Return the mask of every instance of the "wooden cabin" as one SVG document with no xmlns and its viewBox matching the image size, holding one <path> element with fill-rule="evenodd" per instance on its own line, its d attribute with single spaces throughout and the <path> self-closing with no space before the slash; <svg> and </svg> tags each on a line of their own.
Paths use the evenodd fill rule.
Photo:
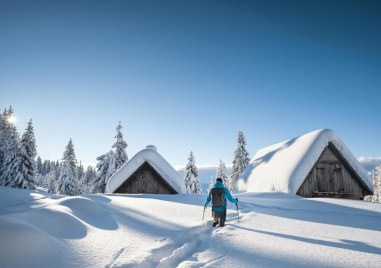
<svg viewBox="0 0 381 268">
<path fill-rule="evenodd" d="M 151 145 L 139 152 L 126 163 L 118 170 L 115 173 L 108 181 L 106 188 L 106 193 L 140 194 L 142 193 L 157 194 L 176 194 L 184 192 L 184 188 L 183 183 L 178 173 L 157 151 L 156 147 Z"/>
<path fill-rule="evenodd" d="M 296 194 L 305 197 L 326 197 L 360 199 L 367 195 L 371 195 L 373 187 L 371 180 L 367 172 L 344 144 L 334 131 L 326 129 L 322 129 L 308 133 L 290 140 L 266 147 L 258 151 L 247 168 L 240 177 L 238 181 L 238 187 L 240 191 L 259 192 L 285 192 Z"/>
</svg>

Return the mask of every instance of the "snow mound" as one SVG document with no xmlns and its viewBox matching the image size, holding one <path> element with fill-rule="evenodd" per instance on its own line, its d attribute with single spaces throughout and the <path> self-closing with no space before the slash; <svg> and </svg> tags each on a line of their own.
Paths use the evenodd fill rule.
<svg viewBox="0 0 381 268">
<path fill-rule="evenodd" d="M 89 198 L 83 197 L 66 197 L 57 201 L 56 204 L 63 207 L 67 208 L 71 214 L 85 223 L 94 227 L 103 229 L 112 230 L 119 228 L 117 224 L 111 217 L 109 213 L 108 213 L 95 202 Z"/>
<path fill-rule="evenodd" d="M 295 194 L 320 156 L 324 149 L 331 141 L 338 150 L 370 189 L 373 189 L 372 183 L 367 172 L 333 130 L 325 129 L 320 129 L 295 138 L 290 140 L 266 147 L 258 151 L 253 158 L 249 165 L 241 175 L 238 181 L 238 187 L 239 191 L 256 192 L 287 192 Z"/>
<path fill-rule="evenodd" d="M 134 156 L 110 177 L 106 186 L 106 193 L 112 193 L 129 177 L 144 163 L 147 162 L 170 184 L 178 193 L 184 193 L 185 191 L 183 182 L 177 171 L 158 153 L 156 147 L 151 144 L 144 149 L 139 152 Z"/>
</svg>

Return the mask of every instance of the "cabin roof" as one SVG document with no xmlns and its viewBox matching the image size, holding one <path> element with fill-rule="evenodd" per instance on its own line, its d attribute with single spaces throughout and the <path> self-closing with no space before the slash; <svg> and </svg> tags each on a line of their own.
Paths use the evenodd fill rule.
<svg viewBox="0 0 381 268">
<path fill-rule="evenodd" d="M 275 144 L 264 148 L 258 151 L 253 158 L 248 166 L 238 179 L 238 187 L 239 191 L 257 192 L 268 192 L 270 191 L 296 193 L 310 171 L 318 160 L 324 149 L 331 143 L 332 143 L 362 181 L 371 189 L 373 189 L 373 185 L 367 172 L 358 161 L 334 131 L 329 129 L 321 129 L 300 136 L 293 139 Z"/>
</svg>

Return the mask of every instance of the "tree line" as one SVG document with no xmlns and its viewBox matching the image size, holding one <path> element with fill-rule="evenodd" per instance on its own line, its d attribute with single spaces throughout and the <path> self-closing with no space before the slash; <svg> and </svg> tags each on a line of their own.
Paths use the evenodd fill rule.
<svg viewBox="0 0 381 268">
<path fill-rule="evenodd" d="M 213 188 L 216 178 L 221 178 L 225 186 L 228 187 L 231 192 L 234 192 L 235 187 L 238 179 L 248 165 L 250 161 L 249 154 L 246 148 L 246 140 L 244 135 L 242 131 L 239 131 L 237 141 L 237 148 L 234 152 L 234 156 L 232 166 L 232 172 L 230 175 L 227 173 L 227 169 L 225 163 L 220 159 L 219 165 L 216 173 L 216 177 L 211 179 L 209 189 Z M 201 193 L 201 188 L 200 183 L 198 177 L 198 170 L 195 163 L 195 158 L 191 150 L 188 160 L 187 164 L 185 168 L 183 180 L 184 180 L 186 191 L 188 193 Z"/>
<path fill-rule="evenodd" d="M 81 162 L 78 163 L 75 153 L 73 141 L 70 139 L 64 151 L 61 161 L 42 160 L 37 154 L 37 149 L 32 120 L 29 121 L 24 133 L 20 136 L 12 119 L 15 115 L 12 106 L 0 113 L 0 186 L 7 186 L 16 188 L 33 189 L 40 187 L 46 189 L 50 193 L 68 195 L 79 195 L 89 193 L 104 193 L 108 179 L 123 165 L 128 161 L 128 156 L 126 150 L 128 146 L 123 137 L 121 121 L 116 128 L 115 141 L 110 151 L 96 158 L 97 162 L 96 167 L 90 166 L 85 169 Z M 234 153 L 233 167 L 231 176 L 227 174 L 225 163 L 221 159 L 216 176 L 224 179 L 224 184 L 233 191 L 238 178 L 249 163 L 249 154 L 246 150 L 246 140 L 241 130 L 238 135 L 237 144 L 237 148 Z M 185 187 L 187 193 L 201 193 L 201 188 L 198 176 L 198 170 L 195 163 L 193 152 L 191 152 L 185 169 L 183 178 Z"/>
</svg>

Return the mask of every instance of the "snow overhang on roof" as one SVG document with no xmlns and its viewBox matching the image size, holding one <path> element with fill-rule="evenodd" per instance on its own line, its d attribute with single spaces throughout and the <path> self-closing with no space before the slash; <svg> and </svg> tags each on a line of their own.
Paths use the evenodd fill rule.
<svg viewBox="0 0 381 268">
<path fill-rule="evenodd" d="M 147 147 L 139 152 L 128 161 L 110 177 L 107 183 L 106 188 L 106 193 L 112 193 L 128 178 L 144 163 L 147 162 L 166 180 L 168 184 L 172 187 L 179 193 L 184 193 L 185 191 L 183 183 L 181 178 L 177 171 L 157 152 L 156 147 L 152 145 L 148 145 Z"/>
<path fill-rule="evenodd" d="M 239 191 L 256 192 L 267 192 L 271 191 L 280 192 L 287 192 L 296 194 L 299 188 L 319 158 L 325 148 L 331 143 L 334 145 L 348 163 L 368 187 L 369 189 L 373 189 L 372 183 L 367 172 L 345 145 L 333 130 L 325 129 L 321 129 L 306 134 L 287 141 L 272 145 L 259 150 L 252 159 L 249 165 L 241 175 L 238 181 L 238 187 Z"/>
</svg>

